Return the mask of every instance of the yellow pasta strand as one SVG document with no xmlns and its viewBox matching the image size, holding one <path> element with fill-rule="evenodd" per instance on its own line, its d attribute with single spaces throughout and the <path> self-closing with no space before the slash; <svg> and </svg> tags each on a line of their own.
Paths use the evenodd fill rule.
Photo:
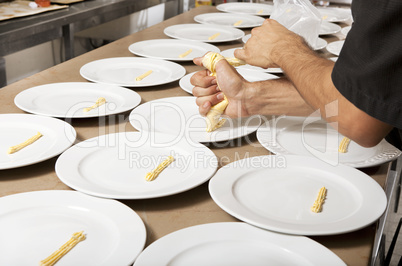
<svg viewBox="0 0 402 266">
<path fill-rule="evenodd" d="M 223 101 L 211 107 L 210 111 L 207 114 L 206 118 L 207 126 L 206 131 L 211 132 L 221 127 L 225 123 L 226 119 L 220 119 L 221 116 L 229 103 L 225 95 Z M 245 64 L 245 62 L 236 58 L 226 58 L 218 53 L 208 52 L 203 58 L 202 63 L 204 67 L 211 71 L 211 76 L 216 76 L 216 65 L 220 60 L 225 59 L 233 66 L 237 66 Z M 219 83 L 218 86 L 219 88 Z"/>
<path fill-rule="evenodd" d="M 240 20 L 236 22 L 232 25 L 234 26 L 238 26 L 242 24 L 243 22 L 243 20 Z"/>
<path fill-rule="evenodd" d="M 233 57 L 225 57 L 225 58 L 229 63 L 231 65 L 235 67 L 239 66 L 247 64 L 246 63 L 246 62 L 237 58 Z"/>
<path fill-rule="evenodd" d="M 42 135 L 39 131 L 36 135 L 30 138 L 22 143 L 19 144 L 14 146 L 9 147 L 9 149 L 7 151 L 8 154 L 11 154 L 16 152 L 33 143 L 39 139 Z"/>
<path fill-rule="evenodd" d="M 148 173 L 147 174 L 145 178 L 146 181 L 151 181 L 155 180 L 160 173 L 169 165 L 174 161 L 174 157 L 172 156 L 170 156 L 166 159 L 155 168 L 155 169 Z"/>
<path fill-rule="evenodd" d="M 217 32 L 219 33 L 216 33 L 208 38 L 208 40 L 213 40 L 218 37 L 221 33 Z"/>
<path fill-rule="evenodd" d="M 322 187 L 319 191 L 318 195 L 312 207 L 311 206 L 311 211 L 317 213 L 321 212 L 323 203 L 324 203 L 326 197 L 327 191 L 328 190 L 324 187 Z"/>
<path fill-rule="evenodd" d="M 338 151 L 341 153 L 347 153 L 348 151 L 348 147 L 350 143 L 351 140 L 349 138 L 345 137 L 344 137 L 341 142 L 339 146 Z"/>
<path fill-rule="evenodd" d="M 264 10 L 262 9 L 258 11 L 257 14 L 262 14 Z"/>
<path fill-rule="evenodd" d="M 151 74 L 153 71 L 152 70 L 148 70 L 148 71 L 141 75 L 137 77 L 136 76 L 136 81 L 140 81 Z"/>
<path fill-rule="evenodd" d="M 86 239 L 85 233 L 84 235 L 82 230 L 81 232 L 78 232 L 74 233 L 70 239 L 56 251 L 50 255 L 50 256 L 43 260 L 38 264 L 41 266 L 52 266 L 74 247 L 80 242 Z"/>
<path fill-rule="evenodd" d="M 326 15 L 324 16 L 322 16 L 322 20 L 325 20 L 329 17 Z"/>
<path fill-rule="evenodd" d="M 192 51 L 192 49 L 189 49 L 189 50 L 179 55 L 179 58 L 183 58 L 190 54 Z"/>
<path fill-rule="evenodd" d="M 97 108 L 102 105 L 106 103 L 106 99 L 102 97 L 98 98 L 94 105 L 91 106 L 83 109 L 84 112 L 88 112 L 92 110 L 93 109 Z"/>
</svg>

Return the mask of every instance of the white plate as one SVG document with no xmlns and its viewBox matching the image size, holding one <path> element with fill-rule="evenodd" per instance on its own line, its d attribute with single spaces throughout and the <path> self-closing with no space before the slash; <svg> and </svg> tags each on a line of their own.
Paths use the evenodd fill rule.
<svg viewBox="0 0 402 266">
<path fill-rule="evenodd" d="M 316 158 L 291 155 L 270 155 L 266 156 L 252 157 L 234 162 L 221 168 L 209 182 L 209 190 L 212 198 L 223 210 L 237 218 L 250 224 L 266 229 L 278 232 L 300 235 L 330 235 L 350 232 L 367 226 L 376 221 L 383 213 L 386 207 L 387 201 L 384 191 L 378 183 L 369 176 L 354 168 L 343 165 L 332 166 Z M 319 189 L 325 186 L 327 190 L 327 195 L 321 213 L 314 213 L 310 209 L 316 199 Z"/>
<path fill-rule="evenodd" d="M 169 83 L 178 80 L 185 75 L 186 71 L 185 68 L 178 64 L 173 62 L 157 59 L 129 57 L 118 57 L 114 58 L 110 58 L 102 59 L 90 62 L 81 67 L 80 72 L 81 76 L 90 81 L 128 87 L 143 87 L 154 86 Z M 140 81 L 136 81 L 136 77 L 139 76 L 150 70 L 154 71 L 151 74 Z"/>
<path fill-rule="evenodd" d="M 240 69 L 244 69 L 256 71 L 271 73 L 283 73 L 283 70 L 280 68 L 270 68 L 264 69 L 260 67 L 254 66 L 247 64 L 246 65 L 242 65 L 235 68 Z M 234 57 L 234 52 L 236 49 L 240 49 L 243 47 L 238 47 L 236 48 L 228 49 L 221 52 L 221 56 L 222 55 L 226 57 Z"/>
<path fill-rule="evenodd" d="M 263 16 L 270 16 L 273 10 L 273 5 L 258 3 L 224 3 L 216 6 L 216 7 L 219 11 L 231 13 L 242 14 L 256 15 Z"/>
<path fill-rule="evenodd" d="M 277 76 L 270 74 L 262 72 L 245 69 L 237 68 L 238 73 L 245 79 L 250 82 L 262 81 L 265 80 L 274 79 L 278 78 Z M 191 94 L 192 94 L 192 90 L 194 86 L 190 83 L 190 81 L 191 77 L 197 72 L 193 72 L 184 76 L 179 82 L 180 87 L 185 91 Z"/>
<path fill-rule="evenodd" d="M 322 21 L 320 28 L 319 35 L 324 35 L 335 34 L 341 31 L 341 27 L 338 25 L 337 24 L 325 21 Z"/>
<path fill-rule="evenodd" d="M 56 162 L 56 174 L 62 182 L 74 189 L 95 196 L 119 199 L 141 199 L 161 197 L 176 194 L 193 188 L 207 181 L 215 172 L 217 168 L 217 159 L 213 152 L 203 145 L 199 144 L 190 144 L 183 139 L 171 141 L 170 137 L 163 134 L 145 134 L 138 132 L 123 132 L 93 138 L 75 145 L 62 154 Z M 154 169 L 170 154 L 176 159 L 152 182 L 145 181 L 146 174 Z"/>
<path fill-rule="evenodd" d="M 293 154 L 307 156 L 315 156 L 334 165 L 340 163 L 354 167 L 369 167 L 379 165 L 397 158 L 401 152 L 383 139 L 377 146 L 370 148 L 364 148 L 351 140 L 347 153 L 338 153 L 339 144 L 343 138 L 335 129 L 323 120 L 313 121 L 317 119 L 309 121 L 304 117 L 294 117 L 290 116 L 270 120 L 263 124 L 257 131 L 257 137 L 260 143 L 268 150 L 278 155 L 288 155 Z M 306 123 L 303 131 L 303 123 Z"/>
<path fill-rule="evenodd" d="M 335 22 L 344 22 L 352 18 L 350 9 L 340 8 L 316 7 L 319 12 L 321 16 L 322 21 Z"/>
<path fill-rule="evenodd" d="M 261 124 L 261 120 L 260 116 L 256 116 L 248 118 L 244 118 L 232 119 L 228 118 L 225 124 L 220 128 L 212 132 L 206 132 L 206 118 L 200 115 L 195 101 L 197 97 L 189 96 L 187 97 L 173 97 L 160 99 L 148 102 L 139 106 L 132 111 L 129 118 L 133 127 L 140 131 L 153 132 L 158 132 L 170 134 L 172 140 L 179 139 L 177 140 L 185 139 L 189 142 L 195 143 L 200 142 L 202 143 L 226 141 L 242 137 L 255 132 Z"/>
<path fill-rule="evenodd" d="M 151 58 L 155 58 L 176 61 L 192 61 L 196 57 L 200 57 L 204 55 L 209 51 L 218 52 L 219 54 L 220 49 L 214 45 L 202 42 L 182 40 L 170 39 L 156 39 L 152 40 L 149 40 L 137 42 L 129 46 L 129 51 L 137 55 L 146 57 Z M 182 58 L 178 56 L 186 52 L 191 49 L 193 50 L 186 56 Z"/>
<path fill-rule="evenodd" d="M 27 114 L 0 114 L 0 170 L 15 168 L 34 164 L 51 158 L 57 156 L 73 144 L 76 138 L 76 131 L 70 124 L 58 119 L 50 117 Z M 37 134 L 38 130 L 43 136 L 30 145 L 15 153 L 7 155 L 7 151 L 10 146 L 14 146 L 23 142 Z"/>
<path fill-rule="evenodd" d="M 203 24 L 191 23 L 189 24 L 179 24 L 168 27 L 164 29 L 164 34 L 172 38 L 184 40 L 189 40 L 205 42 L 212 43 L 216 43 L 232 41 L 239 40 L 244 36 L 244 32 L 241 30 L 233 27 L 225 26 L 220 26 Z M 221 34 L 210 41 L 209 38 L 210 37 L 217 33 Z"/>
<path fill-rule="evenodd" d="M 228 222 L 224 223 L 215 223 L 192 226 L 169 234 L 159 239 L 146 248 L 140 255 L 133 266 L 152 265 L 189 266 L 190 265 L 197 266 L 214 265 L 218 266 L 227 265 L 253 265 L 251 266 L 264 265 L 346 265 L 343 261 L 328 249 L 320 244 L 306 237 L 281 234 L 265 230 L 240 222 Z"/>
<path fill-rule="evenodd" d="M 139 94 L 132 90 L 117 86 L 104 84 L 83 82 L 67 82 L 63 83 L 54 83 L 33 87 L 23 91 L 16 96 L 14 100 L 15 104 L 22 110 L 36 114 L 56 117 L 69 118 L 84 118 L 104 116 L 125 112 L 134 108 L 141 102 L 141 98 Z M 84 108 L 92 106 L 100 96 L 106 98 L 106 104 L 87 112 L 83 112 Z"/>
<path fill-rule="evenodd" d="M 339 56 L 340 53 L 345 41 L 343 40 L 339 40 L 341 41 L 335 41 L 328 44 L 326 48 L 328 51 L 329 52 L 337 56 Z"/>
<path fill-rule="evenodd" d="M 248 15 L 244 14 L 239 14 L 223 13 L 218 12 L 214 13 L 207 13 L 198 15 L 194 17 L 194 20 L 199 23 L 206 24 L 216 25 L 221 26 L 229 26 L 237 28 L 250 28 L 260 26 L 262 25 L 265 19 L 259 16 Z"/>
<path fill-rule="evenodd" d="M 347 35 L 351 29 L 351 26 L 345 26 L 347 27 L 343 27 L 341 30 L 341 33 L 346 36 L 347 36 Z"/>
<path fill-rule="evenodd" d="M 313 48 L 315 50 L 319 50 L 325 48 L 327 45 L 327 41 L 321 38 L 318 38 L 316 44 Z M 242 39 L 243 43 L 245 43 L 250 39 L 251 35 L 252 34 L 249 34 L 245 35 Z"/>
<path fill-rule="evenodd" d="M 58 261 L 56 265 L 131 265 L 142 250 L 146 240 L 146 229 L 141 219 L 134 211 L 118 201 L 93 197 L 74 191 L 41 191 L 22 193 L 0 198 L 0 247 L 2 251 L 0 258 L 0 265 L 37 265 L 41 260 L 45 259 L 71 238 L 73 233 L 83 231 L 87 238 L 78 244 L 67 254 Z"/>
</svg>

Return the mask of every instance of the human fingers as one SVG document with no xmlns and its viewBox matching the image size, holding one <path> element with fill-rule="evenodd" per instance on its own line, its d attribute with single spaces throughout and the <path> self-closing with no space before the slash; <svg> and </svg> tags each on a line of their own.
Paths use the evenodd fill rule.
<svg viewBox="0 0 402 266">
<path fill-rule="evenodd" d="M 206 88 L 216 84 L 216 77 L 208 75 L 210 74 L 209 70 L 205 70 L 207 69 L 196 72 L 192 75 L 190 79 L 190 82 L 192 85 Z"/>
<path fill-rule="evenodd" d="M 206 87 L 199 87 L 195 86 L 192 90 L 193 95 L 197 97 L 199 97 L 211 95 L 216 93 L 219 92 L 219 89 L 217 85 L 212 85 L 214 86 Z"/>
<path fill-rule="evenodd" d="M 200 106 L 199 104 L 199 112 L 201 116 L 206 116 L 210 110 L 212 106 L 211 102 L 207 101 L 203 102 Z"/>
<path fill-rule="evenodd" d="M 224 96 L 222 92 L 217 93 L 212 95 L 200 97 L 197 97 L 196 102 L 196 103 L 199 107 L 200 114 L 204 116 L 207 114 L 211 107 L 212 106 L 217 104 L 223 100 L 224 98 Z"/>
<path fill-rule="evenodd" d="M 202 66 L 202 61 L 203 57 L 197 57 L 193 59 L 193 62 L 197 65 Z"/>
</svg>

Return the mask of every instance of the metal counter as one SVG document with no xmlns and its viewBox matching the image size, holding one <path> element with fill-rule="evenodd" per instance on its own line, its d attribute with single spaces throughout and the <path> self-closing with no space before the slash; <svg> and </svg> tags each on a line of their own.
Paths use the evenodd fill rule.
<svg viewBox="0 0 402 266">
<path fill-rule="evenodd" d="M 88 0 L 70 5 L 65 9 L 47 12 L 25 17 L 12 19 L 0 22 L 0 63 L 1 57 L 40 44 L 59 38 L 63 38 L 65 61 L 74 57 L 74 33 L 133 13 L 160 4 L 174 1 L 177 2 L 178 13 L 182 12 L 182 0 Z M 0 65 L 0 88 L 6 84 L 4 76 L 5 71 L 4 66 Z"/>
</svg>

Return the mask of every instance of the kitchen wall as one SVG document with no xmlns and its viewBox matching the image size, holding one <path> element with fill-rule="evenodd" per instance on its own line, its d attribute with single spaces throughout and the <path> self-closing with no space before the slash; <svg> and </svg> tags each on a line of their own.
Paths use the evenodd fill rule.
<svg viewBox="0 0 402 266">
<path fill-rule="evenodd" d="M 142 11 L 115 20 L 83 31 L 75 34 L 75 57 L 93 49 L 103 44 L 123 37 L 151 26 L 178 14 L 178 1 L 172 1 L 167 3 L 158 5 Z M 7 85 L 39 72 L 62 62 L 63 58 L 63 50 L 61 38 L 53 41 L 41 44 L 4 57 L 6 70 Z M 187 10 L 185 5 L 184 10 Z"/>
</svg>

